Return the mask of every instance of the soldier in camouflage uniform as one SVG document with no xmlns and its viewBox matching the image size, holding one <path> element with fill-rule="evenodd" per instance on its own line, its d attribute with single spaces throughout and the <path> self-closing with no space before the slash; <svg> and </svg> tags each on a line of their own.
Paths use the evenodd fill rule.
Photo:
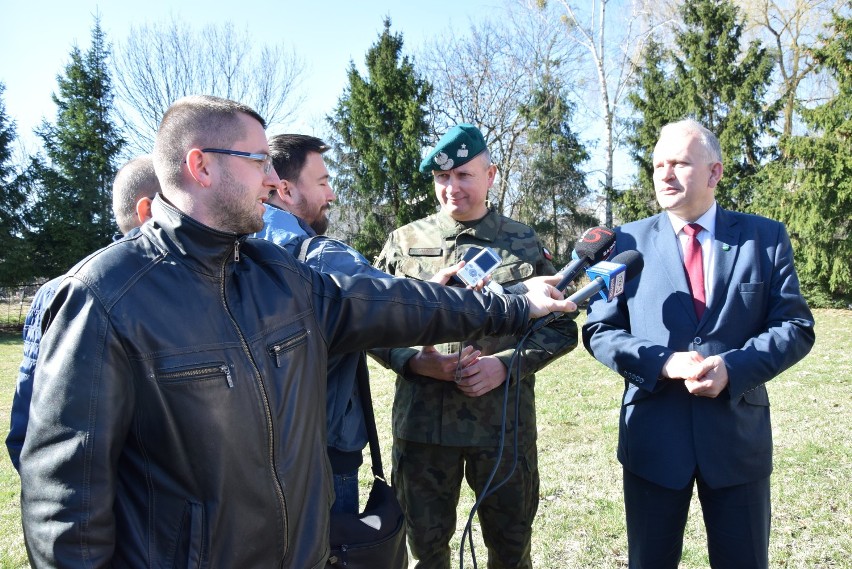
<svg viewBox="0 0 852 569">
<path fill-rule="evenodd" d="M 419 568 L 450 568 L 449 542 L 456 528 L 456 511 L 463 476 L 478 497 L 497 461 L 502 424 L 505 378 L 518 337 L 488 337 L 466 346 L 456 343 L 378 351 L 373 354 L 398 374 L 393 409 L 393 481 L 408 522 L 408 541 Z M 555 269 L 532 228 L 501 215 L 485 201 L 496 174 L 480 130 L 464 123 L 451 129 L 422 162 L 421 171 L 434 171 L 436 195 L 442 207 L 438 213 L 393 231 L 379 256 L 375 265 L 389 274 L 425 280 L 441 268 L 459 262 L 471 246 L 490 246 L 503 258 L 493 276 L 494 281 L 507 286 L 536 275 L 554 275 Z M 517 429 L 518 464 L 510 480 L 480 505 L 478 515 L 489 555 L 488 568 L 531 567 L 531 531 L 538 504 L 539 478 L 537 463 L 534 390 L 535 372 L 578 345 L 577 326 L 571 317 L 562 317 L 532 335 L 525 343 L 521 358 L 521 379 L 513 367 L 508 393 L 505 449 L 494 482 L 502 480 L 513 467 L 512 441 Z M 520 399 L 517 424 L 514 411 L 517 392 Z"/>
</svg>

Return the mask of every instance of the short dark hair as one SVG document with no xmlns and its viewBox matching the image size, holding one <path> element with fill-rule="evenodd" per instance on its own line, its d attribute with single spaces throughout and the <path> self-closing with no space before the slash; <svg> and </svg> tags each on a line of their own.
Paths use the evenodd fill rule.
<svg viewBox="0 0 852 569">
<path fill-rule="evenodd" d="M 181 182 L 182 163 L 188 150 L 192 147 L 208 147 L 229 148 L 231 144 L 246 135 L 239 119 L 239 115 L 247 115 L 258 121 L 265 130 L 266 124 L 263 118 L 251 108 L 235 101 L 207 95 L 192 95 L 176 100 L 166 111 L 159 127 L 155 143 L 153 156 L 158 178 L 164 188 L 179 187 Z"/>
<path fill-rule="evenodd" d="M 152 155 L 143 155 L 128 161 L 118 172 L 113 183 L 113 211 L 116 222 L 121 232 L 125 234 L 138 225 L 136 210 L 136 204 L 143 197 L 153 198 L 161 189 L 154 168 Z"/>
<path fill-rule="evenodd" d="M 330 146 L 320 139 L 314 136 L 298 134 L 278 134 L 269 139 L 270 154 L 273 160 L 273 165 L 280 179 L 293 182 L 297 181 L 306 161 L 308 153 L 313 152 L 321 154 L 329 150 Z"/>
</svg>

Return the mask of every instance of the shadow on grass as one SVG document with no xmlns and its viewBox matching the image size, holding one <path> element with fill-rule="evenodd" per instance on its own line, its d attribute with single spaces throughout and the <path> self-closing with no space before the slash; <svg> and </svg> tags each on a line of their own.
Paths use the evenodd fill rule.
<svg viewBox="0 0 852 569">
<path fill-rule="evenodd" d="M 0 345 L 10 345 L 21 342 L 21 335 L 22 327 L 4 327 L 0 329 Z"/>
</svg>

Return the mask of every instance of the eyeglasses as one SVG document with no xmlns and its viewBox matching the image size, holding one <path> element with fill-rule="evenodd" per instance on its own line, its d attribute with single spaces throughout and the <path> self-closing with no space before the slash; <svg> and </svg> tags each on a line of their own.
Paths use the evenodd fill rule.
<svg viewBox="0 0 852 569">
<path fill-rule="evenodd" d="M 268 175 L 272 169 L 273 165 L 272 161 L 272 157 L 264 153 L 251 153 L 227 149 L 211 148 L 202 148 L 201 152 L 225 154 L 245 158 L 256 161 L 262 162 L 263 174 Z"/>
</svg>

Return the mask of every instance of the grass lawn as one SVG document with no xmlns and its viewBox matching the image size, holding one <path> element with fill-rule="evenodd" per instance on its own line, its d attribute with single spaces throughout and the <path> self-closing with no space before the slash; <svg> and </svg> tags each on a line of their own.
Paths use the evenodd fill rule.
<svg viewBox="0 0 852 569">
<path fill-rule="evenodd" d="M 772 477 L 773 519 L 769 564 L 774 568 L 852 568 L 852 443 L 846 434 L 852 431 L 852 312 L 836 310 L 815 310 L 817 342 L 809 357 L 769 383 L 775 443 L 775 470 Z M 622 386 L 620 378 L 593 360 L 581 347 L 539 373 L 537 387 L 541 500 L 534 533 L 533 552 L 535 565 L 540 568 L 626 568 L 626 539 L 624 530 L 620 467 L 615 457 L 618 416 Z M 19 519 L 19 481 L 5 451 L 0 460 L 0 568 L 27 567 Z M 21 348 L 19 335 L 0 335 L 0 415 L 5 436 Z M 390 411 L 393 393 L 393 376 L 371 362 L 373 391 L 386 471 L 390 464 Z M 708 567 L 703 526 L 695 497 L 687 531 L 681 568 L 694 569 Z M 472 504 L 472 494 L 463 492 L 454 551 L 458 560 L 458 542 Z M 484 567 L 487 553 L 474 523 L 474 542 L 479 566 Z M 368 468 L 362 468 L 362 491 L 368 488 Z M 464 552 L 465 567 L 473 567 L 469 551 Z"/>
</svg>

